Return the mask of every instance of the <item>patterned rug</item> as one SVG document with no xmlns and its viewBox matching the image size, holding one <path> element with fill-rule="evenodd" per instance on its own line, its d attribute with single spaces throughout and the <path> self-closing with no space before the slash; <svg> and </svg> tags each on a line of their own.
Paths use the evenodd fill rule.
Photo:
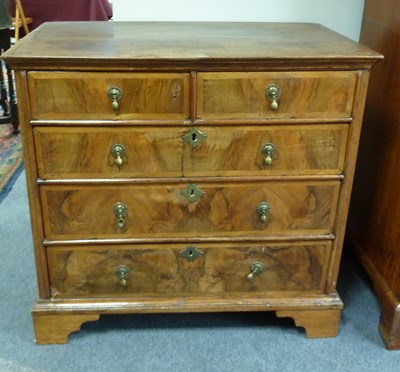
<svg viewBox="0 0 400 372">
<path fill-rule="evenodd" d="M 22 147 L 20 134 L 14 135 L 12 132 L 12 126 L 7 124 L 8 125 L 0 125 L 0 203 L 5 198 L 23 169 Z"/>
</svg>

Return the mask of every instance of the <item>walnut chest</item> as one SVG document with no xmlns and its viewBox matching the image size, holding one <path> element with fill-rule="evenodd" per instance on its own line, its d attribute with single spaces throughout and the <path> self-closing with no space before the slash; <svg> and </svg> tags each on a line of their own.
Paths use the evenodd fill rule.
<svg viewBox="0 0 400 372">
<path fill-rule="evenodd" d="M 15 71 L 24 148 L 38 281 L 38 298 L 32 311 L 37 343 L 63 343 L 84 322 L 97 319 L 103 314 L 152 312 L 276 311 L 279 317 L 292 317 L 298 326 L 304 327 L 309 338 L 336 336 L 342 304 L 335 290 L 370 67 L 382 56 L 319 25 L 272 23 L 93 23 L 47 23 L 27 36 L 4 56 Z"/>
</svg>

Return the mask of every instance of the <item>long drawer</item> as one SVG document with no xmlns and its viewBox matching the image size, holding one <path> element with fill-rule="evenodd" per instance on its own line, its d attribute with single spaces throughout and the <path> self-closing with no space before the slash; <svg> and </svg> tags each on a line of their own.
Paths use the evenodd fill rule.
<svg viewBox="0 0 400 372">
<path fill-rule="evenodd" d="M 319 72 L 313 71 L 311 72 L 253 72 L 231 73 L 227 72 L 215 73 L 199 73 L 197 81 L 197 95 L 198 99 L 197 116 L 202 119 L 285 118 L 343 118 L 350 117 L 353 103 L 357 75 L 355 71 L 335 71 Z"/>
<path fill-rule="evenodd" d="M 100 246 L 48 247 L 47 252 L 50 273 L 50 281 L 53 297 L 59 298 L 92 297 L 104 296 L 109 297 L 162 295 L 179 294 L 179 296 L 192 295 L 204 295 L 214 293 L 243 292 L 285 292 L 285 296 L 302 291 L 323 293 L 331 249 L 331 242 L 327 242 L 307 242 L 288 244 L 277 244 L 263 245 L 259 243 L 247 243 L 243 244 L 227 243 L 222 246 L 214 244 L 204 244 L 186 245 L 180 244 L 121 246 Z M 188 251 L 193 253 L 190 259 Z"/>
<path fill-rule="evenodd" d="M 332 234 L 340 185 L 340 181 L 293 181 L 273 182 L 257 181 L 220 183 L 216 182 L 182 183 L 160 183 L 144 183 L 109 185 L 90 184 L 86 185 L 44 185 L 40 187 L 44 218 L 45 238 L 50 239 L 85 239 L 141 237 L 204 237 L 226 236 L 231 237 L 247 235 L 253 236 L 281 234 L 291 235 L 304 234 Z"/>
<path fill-rule="evenodd" d="M 214 176 L 245 176 L 268 175 L 313 174 L 341 174 L 343 170 L 348 132 L 348 124 L 331 124 L 327 125 L 231 126 L 209 126 L 198 128 L 183 128 L 179 126 L 153 127 L 53 127 L 34 127 L 34 133 L 39 177 L 46 179 L 63 178 L 114 178 L 137 177 Z"/>
<path fill-rule="evenodd" d="M 88 119 L 95 120 L 106 119 L 111 120 L 134 119 L 187 119 L 189 115 L 190 87 L 189 74 L 181 73 L 106 73 L 84 72 L 28 72 L 28 84 L 30 91 L 31 114 L 33 119 L 52 120 L 81 120 Z"/>
</svg>

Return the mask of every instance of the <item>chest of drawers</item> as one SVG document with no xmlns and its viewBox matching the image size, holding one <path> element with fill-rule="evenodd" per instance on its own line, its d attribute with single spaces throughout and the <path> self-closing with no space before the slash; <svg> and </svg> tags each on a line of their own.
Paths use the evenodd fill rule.
<svg viewBox="0 0 400 372">
<path fill-rule="evenodd" d="M 37 343 L 63 343 L 83 322 L 95 320 L 103 314 L 153 312 L 263 311 L 275 311 L 279 317 L 293 317 L 296 324 L 305 328 L 308 337 L 331 337 L 336 335 L 342 304 L 335 290 L 369 71 L 380 55 L 321 26 L 309 24 L 182 23 L 55 23 L 44 25 L 17 44 L 5 57 L 15 70 L 22 128 L 38 281 L 38 298 L 32 311 Z"/>
</svg>

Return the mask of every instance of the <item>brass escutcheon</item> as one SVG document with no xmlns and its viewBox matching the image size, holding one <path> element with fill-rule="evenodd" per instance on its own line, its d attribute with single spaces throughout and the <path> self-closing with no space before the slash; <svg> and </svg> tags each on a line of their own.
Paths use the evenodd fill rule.
<svg viewBox="0 0 400 372">
<path fill-rule="evenodd" d="M 189 261 L 193 261 L 202 256 L 204 253 L 200 250 L 194 246 L 189 246 L 180 252 L 180 255 Z"/>
<path fill-rule="evenodd" d="M 205 194 L 205 192 L 197 187 L 197 185 L 193 183 L 190 183 L 186 188 L 181 190 L 181 195 L 185 197 L 190 203 L 194 203 L 195 202 L 201 197 Z"/>
<path fill-rule="evenodd" d="M 202 132 L 197 128 L 195 127 L 193 127 L 183 134 L 183 139 L 186 141 L 194 148 L 196 148 L 199 144 L 200 142 L 206 138 L 207 138 L 207 135 Z"/>
<path fill-rule="evenodd" d="M 276 84 L 269 84 L 265 90 L 265 97 L 271 101 L 270 109 L 275 111 L 278 110 L 279 107 L 278 100 L 281 94 L 281 90 L 279 86 Z"/>
</svg>

